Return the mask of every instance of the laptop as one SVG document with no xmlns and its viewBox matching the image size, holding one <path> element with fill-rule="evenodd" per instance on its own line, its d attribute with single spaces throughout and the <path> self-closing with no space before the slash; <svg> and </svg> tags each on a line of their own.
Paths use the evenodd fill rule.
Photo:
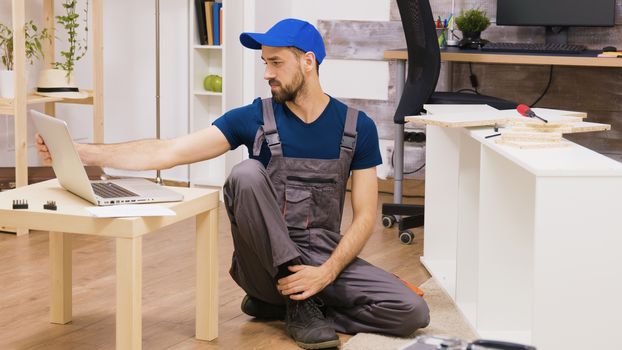
<svg viewBox="0 0 622 350">
<path fill-rule="evenodd" d="M 164 202 L 183 201 L 183 195 L 142 178 L 127 178 L 111 180 L 90 181 L 72 141 L 66 122 L 31 109 L 30 111 L 33 123 L 46 144 L 52 157 L 52 166 L 60 185 L 70 192 L 98 206 L 122 204 Z"/>
</svg>

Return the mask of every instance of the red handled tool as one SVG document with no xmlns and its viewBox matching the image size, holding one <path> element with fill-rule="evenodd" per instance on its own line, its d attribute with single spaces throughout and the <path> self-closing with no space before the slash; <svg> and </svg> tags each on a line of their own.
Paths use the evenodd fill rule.
<svg viewBox="0 0 622 350">
<path fill-rule="evenodd" d="M 547 120 L 540 117 L 533 112 L 530 108 L 530 107 L 524 104 L 519 104 L 516 109 L 522 115 L 526 117 L 539 119 L 546 123 L 548 123 L 548 121 Z"/>
</svg>

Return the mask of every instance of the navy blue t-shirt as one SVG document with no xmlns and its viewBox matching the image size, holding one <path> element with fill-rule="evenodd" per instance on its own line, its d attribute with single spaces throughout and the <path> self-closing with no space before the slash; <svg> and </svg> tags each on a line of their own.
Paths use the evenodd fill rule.
<svg viewBox="0 0 622 350">
<path fill-rule="evenodd" d="M 334 98 L 330 97 L 330 102 L 322 113 L 314 122 L 307 124 L 300 119 L 284 104 L 278 104 L 273 101 L 273 106 L 277 128 L 280 138 L 284 157 L 320 159 L 339 159 L 340 145 L 345 124 L 347 106 Z M 271 157 L 271 151 L 264 140 L 259 157 L 253 156 L 253 145 L 258 128 L 263 125 L 263 115 L 261 98 L 256 98 L 252 104 L 231 110 L 212 123 L 224 134 L 232 150 L 243 144 L 249 149 L 249 158 L 257 159 L 267 166 Z M 351 166 L 352 170 L 364 169 L 376 166 L 382 163 L 379 147 L 377 129 L 372 119 L 363 112 L 359 112 L 357 123 L 357 141 Z"/>
</svg>

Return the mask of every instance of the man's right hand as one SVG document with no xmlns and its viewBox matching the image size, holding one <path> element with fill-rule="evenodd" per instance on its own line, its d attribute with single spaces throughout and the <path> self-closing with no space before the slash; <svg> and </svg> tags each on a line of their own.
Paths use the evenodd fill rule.
<svg viewBox="0 0 622 350">
<path fill-rule="evenodd" d="M 52 158 L 47 146 L 46 145 L 42 137 L 41 137 L 39 133 L 35 134 L 35 144 L 38 150 L 38 152 L 44 164 L 44 165 L 48 166 L 52 165 Z"/>
</svg>

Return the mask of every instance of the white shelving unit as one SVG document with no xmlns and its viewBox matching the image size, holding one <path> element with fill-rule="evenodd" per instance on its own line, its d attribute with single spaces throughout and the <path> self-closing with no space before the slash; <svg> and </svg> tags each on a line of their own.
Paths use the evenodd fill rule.
<svg viewBox="0 0 622 350">
<path fill-rule="evenodd" d="M 28 93 L 26 74 L 27 61 L 25 55 L 25 33 L 23 29 L 26 18 L 26 6 L 24 1 L 12 0 L 11 5 L 12 12 L 11 19 L 13 27 L 15 48 L 15 95 L 13 99 L 0 99 L 0 115 L 14 116 L 14 136 L 15 170 L 16 187 L 26 186 L 28 182 L 28 172 L 27 111 L 30 105 L 44 104 L 45 112 L 50 115 L 55 115 L 55 103 L 65 103 L 89 105 L 93 105 L 93 142 L 102 143 L 104 138 L 103 115 L 103 0 L 93 0 L 91 4 L 92 21 L 90 25 L 92 36 L 90 50 L 94 50 L 93 59 L 93 88 L 89 93 L 89 97 L 82 99 L 70 99 L 43 97 Z M 42 26 L 54 33 L 55 20 L 55 2 L 51 0 L 41 1 L 43 20 Z M 50 43 L 42 42 L 46 67 L 51 67 L 51 62 L 55 61 L 55 40 Z M 27 234 L 29 230 L 21 228 L 13 228 L 0 226 L 0 229 L 7 231 L 16 231 L 17 235 Z"/>
<path fill-rule="evenodd" d="M 190 83 L 189 112 L 190 133 L 210 126 L 216 119 L 229 110 L 243 105 L 243 48 L 239 41 L 239 36 L 244 28 L 244 1 L 224 1 L 223 6 L 223 42 L 221 46 L 209 45 L 200 45 L 195 10 L 194 0 L 189 0 L 190 45 L 189 64 Z M 245 147 L 241 147 L 236 150 L 214 159 L 190 165 L 189 179 L 191 186 L 207 186 L 222 187 L 232 167 L 243 159 L 246 152 Z M 211 74 L 220 75 L 222 79 L 222 93 L 210 92 L 203 89 L 203 81 L 206 76 Z"/>
<path fill-rule="evenodd" d="M 622 291 L 622 264 L 619 214 L 622 208 L 622 164 L 586 148 L 572 143 L 568 147 L 530 150 L 509 147 L 485 138 L 493 132 L 492 127 L 468 128 L 449 128 L 427 125 L 425 209 L 425 236 L 422 262 L 462 313 L 479 337 L 534 345 L 540 350 L 574 350 L 607 348 L 609 339 L 590 335 L 614 333 L 622 319 L 617 311 L 622 309 L 619 296 Z M 460 106 L 438 105 L 466 113 L 483 112 L 479 106 Z M 566 309 L 578 300 L 589 300 L 589 307 L 573 309 L 573 317 L 569 317 Z M 425 105 L 429 115 L 448 113 L 432 105 Z M 584 276 L 594 276 L 588 288 L 576 288 L 584 283 Z M 576 319 L 591 321 L 577 324 Z"/>
</svg>

